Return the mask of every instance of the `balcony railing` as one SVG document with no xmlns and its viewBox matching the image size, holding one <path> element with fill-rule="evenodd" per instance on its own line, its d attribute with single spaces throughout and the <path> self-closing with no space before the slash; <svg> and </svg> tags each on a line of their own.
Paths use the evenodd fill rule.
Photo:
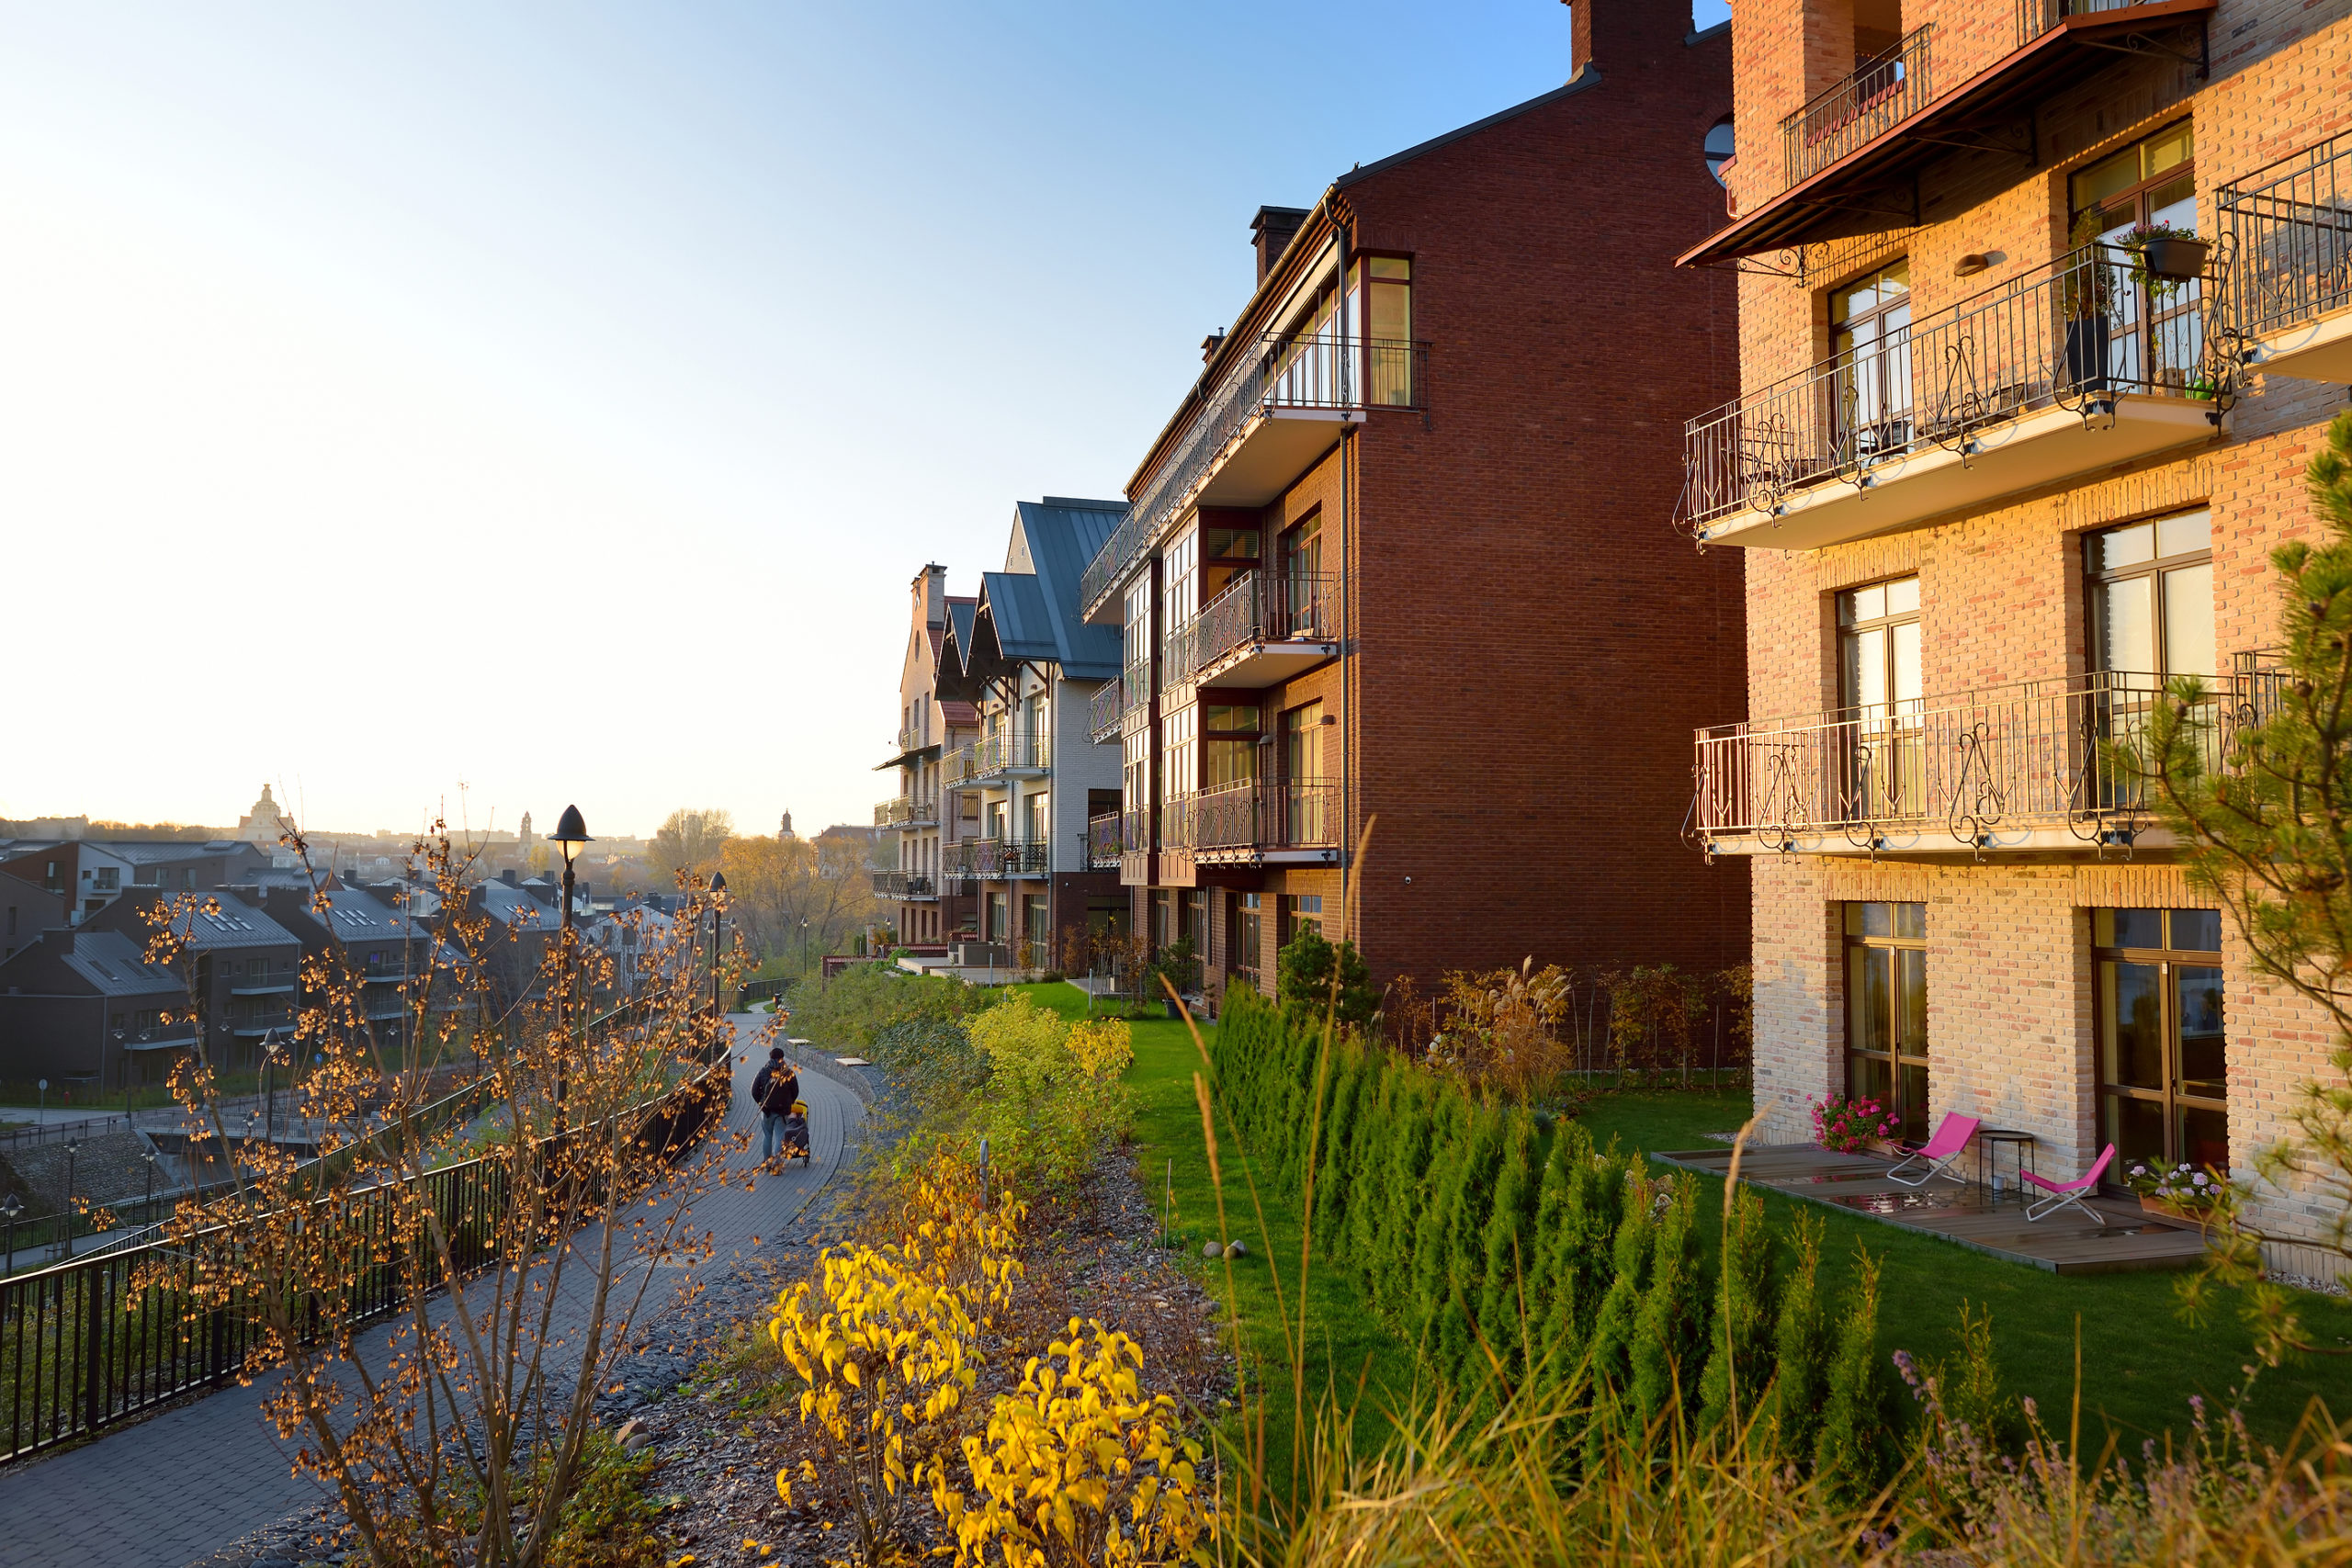
<svg viewBox="0 0 2352 1568">
<path fill-rule="evenodd" d="M 943 872 L 951 881 L 1001 880 L 1009 877 L 1045 875 L 1051 866 L 1049 847 L 1045 841 L 1012 839 L 980 838 L 962 840 L 944 847 Z"/>
<path fill-rule="evenodd" d="M 1122 699 L 1120 725 L 1124 729 L 1133 715 L 1148 707 L 1151 697 L 1151 671 L 1148 658 L 1126 667 L 1121 681 Z"/>
<path fill-rule="evenodd" d="M 1124 814 L 1117 810 L 1091 816 L 1088 824 L 1088 866 L 1090 870 L 1118 869 L 1125 846 L 1122 829 Z"/>
<path fill-rule="evenodd" d="M 1914 30 L 1892 49 L 1860 64 L 1851 74 L 1781 120 L 1785 186 L 1792 186 L 1868 142 L 1928 103 L 1933 95 L 1930 65 L 1933 23 Z"/>
<path fill-rule="evenodd" d="M 2215 195 L 2222 231 L 2234 253 L 2237 326 L 2251 338 L 2290 328 L 2352 305 L 2352 133 L 2311 147 L 2221 188 Z"/>
<path fill-rule="evenodd" d="M 878 803 L 875 808 L 874 821 L 876 827 L 899 827 L 936 822 L 937 807 L 935 796 L 896 796 Z"/>
<path fill-rule="evenodd" d="M 1282 782 L 1249 781 L 1202 791 L 1190 797 L 1190 847 L 1204 859 L 1252 858 L 1270 851 L 1335 848 L 1340 828 L 1338 786 L 1334 780 Z"/>
<path fill-rule="evenodd" d="M 1121 840 L 1123 852 L 1128 853 L 1148 853 L 1153 848 L 1151 812 L 1142 809 L 1131 809 L 1121 812 Z"/>
<path fill-rule="evenodd" d="M 1133 499 L 1127 516 L 1083 573 L 1080 598 L 1089 614 L 1125 578 L 1163 528 L 1178 517 L 1234 439 L 1253 419 L 1280 408 L 1351 410 L 1371 406 L 1414 408 L 1422 407 L 1427 344 L 1400 340 L 1363 340 L 1321 333 L 1313 334 L 1263 334 L 1252 353 L 1238 351 L 1186 431 Z"/>
<path fill-rule="evenodd" d="M 976 742 L 970 749 L 969 779 L 983 779 L 1014 770 L 1043 770 L 1050 767 L 1050 735 L 1007 729 Z"/>
<path fill-rule="evenodd" d="M 1089 739 L 1092 743 L 1102 744 L 1117 739 L 1122 728 L 1125 683 L 1122 679 L 1113 679 L 1099 685 L 1090 698 Z"/>
<path fill-rule="evenodd" d="M 1888 848 L 1890 839 L 1947 840 L 1952 848 L 1979 849 L 2030 829 L 2063 827 L 2084 844 L 2124 841 L 2147 812 L 2148 786 L 2130 755 L 2164 699 L 2164 679 L 2153 674 L 2108 671 L 1792 718 L 1698 730 L 1690 829 L 1702 842 L 1752 834 L 1764 848 L 1784 851 L 1838 838 L 1855 851 Z M 2277 710 L 2280 678 L 2252 655 L 2238 655 L 2231 675 L 2213 681 L 2195 733 L 2207 768 L 2221 767 L 2236 732 Z"/>
<path fill-rule="evenodd" d="M 1171 685 L 1252 644 L 1337 640 L 1340 579 L 1333 574 L 1271 574 L 1245 570 L 1170 638 L 1164 653 L 1163 680 Z"/>
<path fill-rule="evenodd" d="M 877 897 L 890 899 L 929 898 L 936 896 L 936 884 L 934 878 L 927 873 L 904 871 L 877 871 L 873 874 L 873 891 Z"/>
<path fill-rule="evenodd" d="M 1795 491 L 1836 480 L 1865 485 L 1876 466 L 1938 447 L 1966 455 L 1975 452 L 1989 428 L 2041 408 L 2063 407 L 2086 415 L 2111 411 L 2120 393 L 2157 394 L 2205 400 L 2224 407 L 2235 385 L 2219 314 L 2225 292 L 2212 265 L 2201 276 L 2178 280 L 2135 275 L 2131 253 L 2090 245 L 1897 331 L 1867 351 L 1837 355 L 1686 423 L 1685 485 L 1679 521 L 1693 531 L 1740 512 L 1773 513 Z"/>
</svg>

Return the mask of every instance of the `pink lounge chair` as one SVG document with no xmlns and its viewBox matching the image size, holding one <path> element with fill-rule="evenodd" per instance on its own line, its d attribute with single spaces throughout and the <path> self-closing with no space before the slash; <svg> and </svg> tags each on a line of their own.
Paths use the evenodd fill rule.
<svg viewBox="0 0 2352 1568">
<path fill-rule="evenodd" d="M 1982 1123 L 1979 1119 L 1948 1112 L 1928 1143 L 1917 1146 L 1903 1145 L 1906 1156 L 1888 1170 L 1887 1179 L 1906 1186 L 1920 1187 L 1939 1175 L 1964 1186 L 1966 1179 L 1953 1174 L 1950 1168 L 1959 1159 Z M 1926 1168 L 1914 1178 L 1899 1174 L 1908 1167 L 1923 1162 Z"/>
<path fill-rule="evenodd" d="M 2051 1194 L 2029 1205 L 2025 1217 L 2030 1223 L 2070 1206 L 2076 1209 L 2104 1228 L 2107 1218 L 2082 1201 L 2082 1195 L 2095 1188 L 2100 1177 L 2115 1157 L 2115 1146 L 2109 1143 L 2087 1172 L 2073 1181 L 2062 1184 L 2044 1179 L 2030 1170 L 2021 1173 L 2025 1180 Z"/>
</svg>

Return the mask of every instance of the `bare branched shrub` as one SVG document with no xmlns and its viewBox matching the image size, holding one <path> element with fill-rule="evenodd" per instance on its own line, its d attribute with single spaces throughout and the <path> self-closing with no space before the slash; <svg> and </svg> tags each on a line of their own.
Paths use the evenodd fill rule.
<svg viewBox="0 0 2352 1568">
<path fill-rule="evenodd" d="M 397 988 L 398 1009 L 339 946 L 304 963 L 295 1055 L 305 1064 L 287 1143 L 226 1124 L 213 1064 L 201 1045 L 174 1074 L 175 1093 L 234 1179 L 225 1194 L 183 1205 L 166 1233 L 177 1262 L 157 1263 L 158 1282 L 183 1293 L 191 1335 L 233 1325 L 250 1346 L 241 1374 L 249 1382 L 279 1371 L 266 1407 L 304 1469 L 331 1487 L 371 1563 L 537 1565 L 547 1560 L 603 1387 L 644 1326 L 650 1306 L 684 1277 L 662 1269 L 708 1256 L 710 1237 L 692 1224 L 694 1200 L 719 1179 L 725 1148 L 697 1139 L 730 1088 L 731 1026 L 709 1005 L 711 964 L 689 946 L 711 908 L 698 879 L 678 920 L 644 935 L 650 953 L 625 1003 L 598 1012 L 616 989 L 612 957 L 548 915 L 542 931 L 474 913 L 472 862 L 438 825 L 414 850 L 428 876 L 408 897 L 416 961 Z M 188 894 L 153 911 L 152 958 L 195 972 L 189 939 L 201 922 L 235 918 L 214 899 Z M 718 958 L 719 983 L 731 986 L 743 967 L 740 949 Z M 313 873 L 314 906 L 333 931 L 325 878 Z M 308 870 L 307 846 L 291 831 L 285 839 Z"/>
<path fill-rule="evenodd" d="M 1500 969 L 1479 976 L 1459 971 L 1447 973 L 1440 1000 L 1445 1024 L 1431 1041 L 1428 1055 L 1431 1065 L 1522 1100 L 1552 1089 L 1574 1065 L 1559 1029 L 1568 1015 L 1572 998 L 1571 977 L 1555 964 L 1535 971 L 1531 955 L 1517 970 Z"/>
</svg>

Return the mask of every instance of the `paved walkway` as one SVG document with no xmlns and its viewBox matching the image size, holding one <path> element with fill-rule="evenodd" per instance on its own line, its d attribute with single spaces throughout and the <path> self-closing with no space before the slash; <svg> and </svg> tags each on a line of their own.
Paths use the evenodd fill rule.
<svg viewBox="0 0 2352 1568">
<path fill-rule="evenodd" d="M 264 1388 L 223 1391 L 54 1457 L 0 1468 L 0 1568 L 43 1568 L 64 1563 L 106 1563 L 110 1568 L 180 1568 L 319 1496 L 319 1488 L 292 1475 L 292 1452 L 261 1415 Z M 696 1223 L 712 1229 L 718 1246 L 708 1269 L 725 1269 L 755 1243 L 764 1248 L 797 1238 L 809 1206 L 842 1163 L 845 1142 L 854 1151 L 864 1119 L 864 1101 L 842 1082 L 850 1074 L 819 1056 L 801 1070 L 802 1096 L 809 1104 L 813 1161 L 760 1179 L 753 1192 L 725 1185 L 696 1202 Z M 730 1171 L 756 1166 L 756 1126 L 746 1091 L 757 1065 L 740 1048 L 727 1126 L 753 1131 L 754 1148 L 730 1156 Z M 743 1014 L 734 1021 L 744 1040 L 758 1021 Z"/>
</svg>

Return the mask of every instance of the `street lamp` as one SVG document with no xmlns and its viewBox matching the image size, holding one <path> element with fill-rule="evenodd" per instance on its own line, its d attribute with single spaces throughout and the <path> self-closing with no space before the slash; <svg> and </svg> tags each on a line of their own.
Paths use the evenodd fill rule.
<svg viewBox="0 0 2352 1568">
<path fill-rule="evenodd" d="M 74 1197 L 74 1167 L 79 1145 L 78 1140 L 69 1137 L 63 1144 L 66 1159 L 64 1199 L 64 1235 L 67 1253 L 70 1258 L 73 1224 L 72 1219 Z"/>
<path fill-rule="evenodd" d="M 265 1033 L 262 1048 L 265 1063 L 265 1088 L 266 1108 L 264 1125 L 264 1138 L 273 1137 L 275 1131 L 274 1100 L 274 1070 L 282 1050 L 275 1040 L 275 1033 L 272 1030 Z"/>
<path fill-rule="evenodd" d="M 45 1124 L 45 1097 L 49 1083 L 45 1077 L 38 1080 L 39 1100 L 38 1104 L 37 1119 Z"/>
<path fill-rule="evenodd" d="M 142 1149 L 142 1156 L 147 1168 L 145 1210 L 149 1223 L 153 1223 L 153 1208 L 157 1152 L 152 1146 Z"/>
<path fill-rule="evenodd" d="M 719 1001 L 719 953 L 727 886 L 723 872 L 715 872 L 710 882 L 709 890 L 713 899 L 714 931 L 711 962 L 712 998 L 714 1012 L 718 1012 Z"/>
<path fill-rule="evenodd" d="M 25 1207 L 18 1194 L 12 1191 L 0 1200 L 0 1221 L 5 1221 L 6 1234 L 6 1262 L 0 1272 L 13 1273 L 14 1231 Z"/>
<path fill-rule="evenodd" d="M 560 931 L 563 995 L 559 1004 L 556 1099 L 560 1108 L 565 1097 L 562 1052 L 566 1043 L 573 974 L 575 860 L 582 846 L 593 840 L 585 829 L 584 818 L 576 805 L 567 805 L 550 838 L 560 846 L 563 860 Z"/>
</svg>

